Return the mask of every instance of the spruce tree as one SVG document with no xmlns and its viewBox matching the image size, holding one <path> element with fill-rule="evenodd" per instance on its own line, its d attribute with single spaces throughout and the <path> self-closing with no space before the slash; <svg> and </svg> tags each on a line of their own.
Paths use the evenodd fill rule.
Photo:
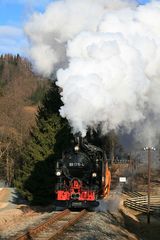
<svg viewBox="0 0 160 240">
<path fill-rule="evenodd" d="M 70 143 L 71 137 L 70 128 L 68 123 L 66 119 L 60 117 L 59 110 L 62 105 L 60 97 L 59 89 L 54 82 L 52 86 L 49 91 L 46 95 L 42 104 L 39 108 L 37 119 L 37 124 L 35 128 L 31 132 L 31 136 L 29 141 L 24 148 L 24 152 L 22 158 L 22 167 L 19 172 L 19 175 L 15 182 L 18 191 L 27 199 L 34 204 L 47 204 L 53 201 L 54 195 L 55 171 L 55 163 L 57 159 L 61 158 L 62 151 L 67 148 Z"/>
</svg>

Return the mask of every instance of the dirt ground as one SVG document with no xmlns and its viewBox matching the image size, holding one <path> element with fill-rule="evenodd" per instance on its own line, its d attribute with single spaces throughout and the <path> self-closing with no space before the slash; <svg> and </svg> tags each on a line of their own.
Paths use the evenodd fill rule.
<svg viewBox="0 0 160 240">
<path fill-rule="evenodd" d="M 34 209 L 24 204 L 19 204 L 15 202 L 15 198 L 17 197 L 14 189 L 8 188 L 3 188 L 5 189 L 0 189 L 0 240 L 8 240 L 15 239 L 15 235 L 20 234 L 22 234 L 27 231 L 28 228 L 35 226 L 46 219 L 50 216 L 50 211 L 43 209 L 42 211 L 40 207 L 35 207 Z"/>
<path fill-rule="evenodd" d="M 136 211 L 130 209 L 123 206 L 123 202 L 126 198 L 126 195 L 122 194 L 122 185 L 118 185 L 114 190 L 112 190 L 108 199 L 100 201 L 100 206 L 94 211 L 89 213 L 80 221 L 77 224 L 70 228 L 65 233 L 59 240 L 106 240 L 160 240 L 160 217 L 155 218 L 151 217 L 151 223 L 152 224 L 148 225 L 146 216 Z M 22 234 L 26 232 L 30 228 L 37 225 L 41 222 L 48 218 L 53 212 L 53 208 L 43 209 L 38 207 L 32 208 L 28 206 L 20 204 L 12 204 L 12 191 L 9 189 L 5 189 L 0 191 L 0 240 L 14 240 L 17 234 Z"/>
<path fill-rule="evenodd" d="M 0 189 L 0 209 L 6 207 L 8 203 L 9 193 L 10 195 L 10 193 L 8 189 Z"/>
<path fill-rule="evenodd" d="M 89 240 L 93 239 L 102 240 L 107 239 L 120 240 L 118 239 L 125 240 L 137 240 L 138 238 L 132 233 L 125 228 L 124 220 L 122 214 L 118 211 L 119 205 L 119 196 L 117 197 L 114 192 L 111 196 L 109 200 L 104 200 L 100 202 L 100 207 L 93 212 L 90 212 L 77 224 L 72 227 L 67 231 L 65 233 L 61 239 L 70 240 L 72 239 L 77 240 L 84 239 Z M 24 205 L 19 205 L 12 209 L 5 208 L 1 209 L 0 216 L 0 240 L 10 240 L 15 239 L 15 235 L 23 234 L 29 228 L 35 226 L 50 216 L 51 212 L 49 211 L 39 211 L 39 208 L 32 209 Z"/>
</svg>

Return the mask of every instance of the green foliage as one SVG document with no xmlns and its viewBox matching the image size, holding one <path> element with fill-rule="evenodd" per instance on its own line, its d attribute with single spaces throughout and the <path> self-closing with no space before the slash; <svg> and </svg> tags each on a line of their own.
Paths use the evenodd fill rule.
<svg viewBox="0 0 160 240">
<path fill-rule="evenodd" d="M 55 160 L 61 157 L 62 150 L 67 147 L 70 142 L 71 136 L 70 132 L 70 128 L 66 119 L 62 119 L 59 114 L 59 109 L 62 104 L 58 90 L 55 84 L 53 83 L 51 88 L 45 98 L 42 105 L 39 109 L 37 120 L 37 126 L 32 130 L 30 139 L 25 148 L 24 153 L 22 157 L 23 161 L 23 166 L 19 173 L 19 176 L 16 181 L 16 186 L 19 192 L 27 199 L 34 204 L 46 204 L 53 201 L 54 189 L 54 181 L 55 173 L 54 168 Z"/>
<path fill-rule="evenodd" d="M 57 87 L 55 83 L 52 83 L 52 86 L 48 92 L 45 96 L 43 101 L 42 106 L 40 106 L 38 114 L 39 117 L 37 118 L 42 119 L 46 119 L 50 116 L 55 113 L 59 116 L 59 110 L 62 105 L 63 105 L 60 96 L 60 91 L 58 87 Z"/>
<path fill-rule="evenodd" d="M 39 85 L 35 91 L 34 93 L 33 91 L 33 93 L 30 97 L 29 99 L 31 100 L 32 104 L 39 104 L 44 99 L 46 90 L 46 85 L 40 84 Z"/>
</svg>

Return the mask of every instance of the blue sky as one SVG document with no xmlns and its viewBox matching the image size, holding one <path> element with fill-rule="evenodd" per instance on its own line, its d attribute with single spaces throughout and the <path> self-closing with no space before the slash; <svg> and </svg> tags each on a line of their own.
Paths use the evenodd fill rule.
<svg viewBox="0 0 160 240">
<path fill-rule="evenodd" d="M 50 2 L 52 2 L 52 0 L 0 0 L 0 54 L 11 53 L 15 54 L 19 53 L 25 56 L 25 52 L 27 47 L 27 41 L 23 33 L 23 26 L 31 14 L 35 11 L 42 11 L 44 10 L 46 5 Z"/>
<path fill-rule="evenodd" d="M 43 11 L 48 3 L 54 1 L 52 0 L 0 0 L 0 54 L 9 53 L 17 54 L 18 53 L 24 55 L 27 47 L 27 41 L 23 33 L 23 26 L 24 24 L 27 20 L 30 15 L 35 11 Z M 139 0 L 140 3 L 143 4 L 150 0 Z"/>
</svg>

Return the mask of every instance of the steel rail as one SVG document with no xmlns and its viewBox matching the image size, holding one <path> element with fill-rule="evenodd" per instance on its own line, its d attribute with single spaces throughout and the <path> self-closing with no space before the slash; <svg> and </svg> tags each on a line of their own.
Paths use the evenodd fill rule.
<svg viewBox="0 0 160 240">
<path fill-rule="evenodd" d="M 31 228 L 24 234 L 15 239 L 18 240 L 26 240 L 37 239 L 41 239 L 41 234 L 43 235 L 44 233 L 43 239 L 48 240 L 58 239 L 57 238 L 57 237 L 63 234 L 66 229 L 73 225 L 87 213 L 87 211 L 85 210 L 83 210 L 74 216 L 73 217 L 71 212 L 69 212 L 71 211 L 67 209 L 59 213 L 55 214 L 44 222 L 33 228 Z M 56 224 L 64 221 L 65 223 L 60 227 L 54 227 L 54 223 Z M 64 219 L 65 216 L 70 217 L 72 218 L 68 220 L 67 219 L 67 223 Z M 49 235 L 46 233 L 50 232 L 50 234 Z M 52 226 L 53 228 L 53 234 L 52 231 Z"/>
<path fill-rule="evenodd" d="M 64 231 L 68 228 L 73 225 L 80 219 L 85 215 L 87 214 L 87 212 L 85 209 L 83 210 L 78 214 L 76 214 L 78 215 L 74 217 L 65 224 L 53 234 L 53 236 L 46 240 L 53 240 L 57 239 L 58 236 L 62 235 Z"/>
<path fill-rule="evenodd" d="M 67 209 L 59 213 L 55 214 L 48 219 L 46 220 L 48 221 L 46 221 L 41 224 L 40 224 L 37 226 L 28 230 L 27 233 L 26 233 L 22 235 L 15 239 L 18 240 L 27 240 L 31 239 L 31 235 L 34 235 L 42 231 L 46 228 L 53 223 L 57 221 L 64 216 L 68 214 L 69 214 L 70 211 Z"/>
<path fill-rule="evenodd" d="M 148 212 L 148 203 L 147 196 L 142 196 L 144 197 L 138 197 L 127 199 L 124 201 L 124 206 L 127 207 L 128 207 L 141 212 L 146 213 Z M 160 196 L 151 196 L 150 199 L 150 210 L 151 214 L 160 214 Z"/>
<path fill-rule="evenodd" d="M 122 193 L 132 198 L 135 197 L 141 197 L 145 196 L 143 195 L 139 192 L 132 192 L 128 191 L 130 192 L 124 191 Z"/>
<path fill-rule="evenodd" d="M 71 212 L 67 209 L 63 211 L 55 215 L 54 215 L 45 222 L 33 228 L 29 229 L 29 231 L 28 231 L 30 235 L 34 235 L 42 231 L 52 224 L 53 223 L 57 221 L 63 217 L 70 213 Z"/>
</svg>

